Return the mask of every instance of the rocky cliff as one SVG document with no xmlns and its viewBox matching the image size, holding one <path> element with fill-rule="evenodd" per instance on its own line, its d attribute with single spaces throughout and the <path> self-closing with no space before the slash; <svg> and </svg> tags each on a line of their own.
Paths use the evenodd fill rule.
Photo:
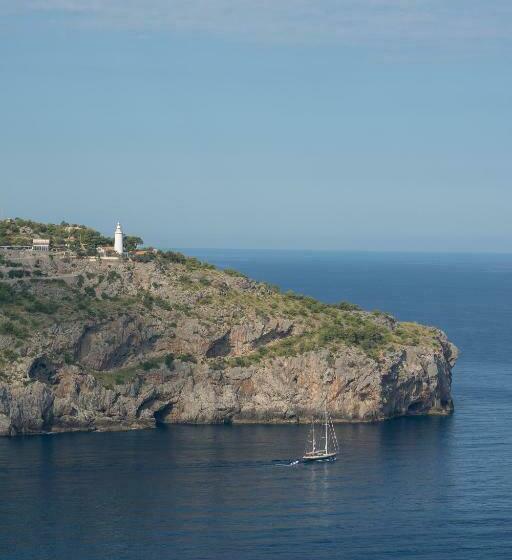
<svg viewBox="0 0 512 560">
<path fill-rule="evenodd" d="M 151 254 L 144 263 L 131 260 L 105 261 L 4 251 L 0 264 L 0 435 L 86 430 L 112 430 L 146 428 L 159 423 L 277 422 L 302 422 L 323 409 L 325 398 L 335 421 L 373 421 L 403 415 L 451 413 L 451 372 L 458 352 L 439 329 L 398 322 L 386 314 L 365 312 L 349 304 L 329 305 L 245 278 L 232 271 L 222 271 L 174 253 Z"/>
</svg>

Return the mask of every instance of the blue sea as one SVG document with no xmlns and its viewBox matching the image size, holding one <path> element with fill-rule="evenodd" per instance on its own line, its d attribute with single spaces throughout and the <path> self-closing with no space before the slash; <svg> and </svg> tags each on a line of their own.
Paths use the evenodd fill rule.
<svg viewBox="0 0 512 560">
<path fill-rule="evenodd" d="M 253 277 L 330 302 L 350 300 L 365 308 L 387 311 L 399 318 L 440 326 L 462 352 L 453 376 L 454 416 L 448 417 L 401 418 L 383 423 L 336 426 L 343 453 L 335 464 L 288 465 L 304 450 L 305 426 L 175 426 L 131 433 L 98 433 L 0 439 L 0 560 L 45 560 L 288 559 L 335 558 L 346 559 L 512 559 L 512 255 L 477 255 L 197 250 L 188 252 L 220 266 L 236 268 Z"/>
</svg>

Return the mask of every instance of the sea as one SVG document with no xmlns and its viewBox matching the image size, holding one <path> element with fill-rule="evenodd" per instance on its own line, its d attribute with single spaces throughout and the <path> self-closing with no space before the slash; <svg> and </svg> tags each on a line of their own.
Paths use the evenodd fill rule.
<svg viewBox="0 0 512 560">
<path fill-rule="evenodd" d="M 454 415 L 447 417 L 420 417 L 400 418 L 381 423 L 336 425 L 342 452 L 335 463 L 295 464 L 304 449 L 306 426 L 171 426 L 136 432 L 67 434 L 0 439 L 0 560 L 111 560 L 287 559 L 336 558 L 347 560 L 412 559 L 512 559 L 512 255 L 206 250 L 185 251 L 222 267 L 236 268 L 252 277 L 330 302 L 353 301 L 366 309 L 386 311 L 401 319 L 442 327 L 460 350 L 460 358 L 453 372 Z"/>
</svg>

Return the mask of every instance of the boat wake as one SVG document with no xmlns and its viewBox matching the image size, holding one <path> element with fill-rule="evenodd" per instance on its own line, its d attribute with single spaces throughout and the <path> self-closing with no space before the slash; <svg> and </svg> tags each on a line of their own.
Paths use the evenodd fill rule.
<svg viewBox="0 0 512 560">
<path fill-rule="evenodd" d="M 332 457 L 324 459 L 318 459 L 314 461 L 306 461 L 301 459 L 284 461 L 285 460 L 274 460 L 273 462 L 274 466 L 283 467 L 288 467 L 316 463 L 332 463 L 337 461 L 336 457 Z"/>
<path fill-rule="evenodd" d="M 286 467 L 295 466 L 302 463 L 302 461 L 300 460 L 274 460 L 273 462 L 274 466 Z"/>
</svg>

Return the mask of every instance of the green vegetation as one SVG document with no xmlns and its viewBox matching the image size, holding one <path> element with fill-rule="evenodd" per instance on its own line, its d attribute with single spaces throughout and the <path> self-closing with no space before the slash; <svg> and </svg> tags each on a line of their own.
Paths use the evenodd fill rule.
<svg viewBox="0 0 512 560">
<path fill-rule="evenodd" d="M 2 311 L 7 315 L 14 313 L 18 309 L 24 310 L 30 312 L 47 312 L 47 308 L 44 304 L 43 300 L 38 299 L 24 288 L 24 289 L 17 291 L 11 286 L 0 282 L 0 304 L 2 304 Z M 53 305 L 57 305 L 55 302 Z"/>
<path fill-rule="evenodd" d="M 144 244 L 143 239 L 137 236 L 125 236 L 123 241 L 124 243 L 124 247 L 126 251 L 133 251 L 139 246 Z"/>
<path fill-rule="evenodd" d="M 156 359 L 153 359 L 142 362 L 142 369 L 145 371 L 149 371 L 153 369 L 157 369 L 160 365 L 160 362 Z"/>
<path fill-rule="evenodd" d="M 107 389 L 112 389 L 116 385 L 121 385 L 129 383 L 133 381 L 140 371 L 140 365 L 136 365 L 107 372 L 93 372 L 94 377 Z"/>
<path fill-rule="evenodd" d="M 189 275 L 183 274 L 179 276 L 178 280 L 180 284 L 186 288 L 189 288 L 193 286 L 194 284 Z"/>
<path fill-rule="evenodd" d="M 222 271 L 230 276 L 236 277 L 247 278 L 247 276 L 239 271 L 236 270 L 231 268 L 226 268 Z"/>
<path fill-rule="evenodd" d="M 64 266 L 57 263 L 62 257 L 56 256 L 54 265 L 48 268 L 36 265 L 31 270 L 0 255 L 0 264 L 7 269 L 5 275 L 15 280 L 33 274 L 27 282 L 0 282 L 0 334 L 12 337 L 12 352 L 28 344 L 24 341 L 34 332 L 41 329 L 49 329 L 56 325 L 114 320 L 125 314 L 134 317 L 148 317 L 152 324 L 164 326 L 167 339 L 188 335 L 212 334 L 255 319 L 263 323 L 290 321 L 294 334 L 278 333 L 273 341 L 266 334 L 258 341 L 261 345 L 243 356 L 207 359 L 212 368 L 220 370 L 228 366 L 247 367 L 267 359 L 293 356 L 323 348 L 328 350 L 332 360 L 341 346 L 355 347 L 372 359 L 379 360 L 387 352 L 410 345 L 437 345 L 435 331 L 410 323 L 395 323 L 392 318 L 378 311 L 367 313 L 354 304 L 344 301 L 334 304 L 323 303 L 311 297 L 291 292 L 282 293 L 278 287 L 256 282 L 238 282 L 232 279 L 246 276 L 231 269 L 222 271 L 175 251 L 148 251 L 143 257 L 152 263 L 144 274 L 141 266 L 128 261 L 115 270 L 104 263 L 81 265 L 73 258 Z M 188 353 L 147 358 L 135 366 L 94 374 L 107 387 L 130 382 L 136 375 L 162 368 L 162 375 L 175 369 L 177 361 L 193 363 L 205 357 Z M 89 238 L 88 251 L 101 238 L 84 232 L 89 228 L 62 224 L 58 226 L 47 226 L 46 234 L 61 235 L 82 239 L 79 250 L 83 251 L 83 238 Z M 0 235 L 26 235 L 32 221 L 1 221 Z M 77 272 L 76 283 L 43 276 L 45 270 L 52 270 Z M 59 359 L 68 364 L 74 363 L 74 354 L 65 352 Z M 128 283 L 126 271 L 137 280 L 136 291 Z M 40 229 L 36 235 L 44 236 L 45 232 Z M 143 240 L 132 238 L 135 245 Z M 105 281 L 110 285 L 104 293 Z M 30 237 L 36 231 L 30 228 Z"/>
<path fill-rule="evenodd" d="M 161 259 L 171 263 L 185 264 L 187 260 L 187 257 L 181 253 L 172 251 L 161 251 L 158 255 Z"/>
<path fill-rule="evenodd" d="M 73 364 L 75 362 L 74 358 L 72 354 L 68 352 L 65 352 L 63 358 L 64 358 L 64 362 L 69 365 Z"/>
<path fill-rule="evenodd" d="M 11 279 L 27 277 L 31 276 L 31 272 L 29 270 L 21 269 L 12 269 L 8 271 L 8 277 Z"/>
<path fill-rule="evenodd" d="M 10 303 L 14 302 L 15 298 L 15 294 L 13 289 L 12 289 L 10 285 L 4 283 L 0 283 L 0 303 Z"/>
<path fill-rule="evenodd" d="M 122 385 L 130 383 L 139 375 L 140 375 L 144 372 L 148 372 L 159 368 L 162 362 L 161 359 L 153 358 L 154 359 L 147 360 L 141 363 L 110 371 L 99 371 L 93 372 L 94 377 L 106 388 L 112 389 L 115 385 Z"/>
<path fill-rule="evenodd" d="M 96 292 L 93 286 L 86 286 L 84 289 L 84 293 L 90 297 L 96 297 Z"/>
<path fill-rule="evenodd" d="M 176 359 L 177 359 L 184 362 L 197 363 L 197 361 L 196 357 L 189 353 L 185 353 L 177 356 Z"/>
<path fill-rule="evenodd" d="M 165 356 L 164 362 L 167 368 L 170 370 L 174 369 L 174 361 L 175 359 L 174 354 L 170 353 Z"/>
<path fill-rule="evenodd" d="M 55 314 L 59 307 L 59 304 L 55 301 L 46 301 L 33 298 L 35 299 L 28 299 L 24 305 L 25 310 L 29 313 L 39 313 L 44 314 L 51 315 Z"/>
<path fill-rule="evenodd" d="M 342 301 L 334 306 L 341 310 L 350 311 L 359 311 L 361 310 L 360 306 L 357 305 L 346 301 Z"/>
<path fill-rule="evenodd" d="M 20 339 L 24 339 L 28 334 L 25 328 L 21 327 L 16 323 L 12 321 L 6 321 L 0 324 L 0 335 L 5 335 Z"/>
<path fill-rule="evenodd" d="M 19 357 L 19 356 L 16 352 L 11 349 L 4 349 L 2 353 L 3 354 L 3 358 L 8 362 L 14 362 L 18 361 Z"/>
<path fill-rule="evenodd" d="M 0 245 L 32 245 L 32 238 L 45 238 L 50 239 L 51 246 L 55 248 L 68 249 L 76 252 L 80 255 L 95 255 L 97 247 L 101 245 L 113 246 L 113 238 L 104 236 L 96 230 L 80 224 L 70 224 L 64 221 L 59 224 L 46 224 L 19 218 L 0 220 Z M 132 250 L 143 243 L 142 238 L 134 236 L 125 236 L 124 243 L 127 250 Z"/>
<path fill-rule="evenodd" d="M 158 296 L 153 296 L 153 303 L 159 307 L 167 311 L 172 311 L 172 308 L 170 303 L 164 299 Z"/>
<path fill-rule="evenodd" d="M 107 275 L 107 280 L 110 284 L 111 283 L 117 280 L 121 279 L 121 278 L 120 274 L 116 271 L 114 270 L 110 270 Z"/>
<path fill-rule="evenodd" d="M 139 296 L 142 304 L 148 309 L 152 309 L 154 305 L 163 309 L 167 311 L 171 311 L 172 307 L 168 301 L 159 296 L 151 294 L 149 291 L 142 291 Z"/>
</svg>

